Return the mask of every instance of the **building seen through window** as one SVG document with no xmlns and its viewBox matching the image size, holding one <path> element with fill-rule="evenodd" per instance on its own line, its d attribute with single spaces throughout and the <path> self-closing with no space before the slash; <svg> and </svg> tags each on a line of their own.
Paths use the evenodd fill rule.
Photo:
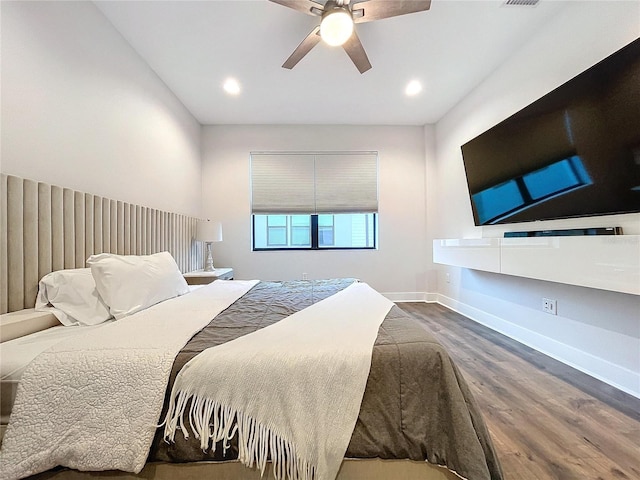
<svg viewBox="0 0 640 480">
<path fill-rule="evenodd" d="M 376 228 L 377 214 L 370 213 L 366 214 L 348 214 L 288 215 L 253 215 L 253 244 L 254 250 L 270 249 L 307 249 L 354 248 L 359 249 L 376 248 Z"/>
</svg>

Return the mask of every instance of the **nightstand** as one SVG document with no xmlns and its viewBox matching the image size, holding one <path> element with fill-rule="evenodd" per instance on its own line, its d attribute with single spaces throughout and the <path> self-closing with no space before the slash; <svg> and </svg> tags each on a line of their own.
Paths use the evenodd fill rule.
<svg viewBox="0 0 640 480">
<path fill-rule="evenodd" d="M 188 285 L 199 285 L 208 284 L 216 280 L 232 280 L 234 275 L 233 268 L 216 268 L 212 271 L 197 270 L 183 274 L 184 277 Z"/>
</svg>

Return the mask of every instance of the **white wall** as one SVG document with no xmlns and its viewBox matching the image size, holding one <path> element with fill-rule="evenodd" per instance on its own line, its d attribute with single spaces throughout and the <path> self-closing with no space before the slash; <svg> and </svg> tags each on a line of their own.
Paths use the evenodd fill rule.
<svg viewBox="0 0 640 480">
<path fill-rule="evenodd" d="M 423 299 L 424 293 L 436 287 L 427 284 L 425 189 L 425 134 L 422 127 L 393 127 L 313 126 L 203 126 L 203 213 L 208 217 L 222 220 L 224 242 L 214 245 L 214 260 L 216 265 L 234 267 L 236 278 L 283 279 L 300 279 L 303 273 L 308 273 L 310 279 L 333 277 L 358 277 L 382 292 L 401 293 L 403 297 L 419 295 Z M 379 246 L 377 250 L 339 251 L 251 252 L 251 235 L 249 154 L 253 151 L 379 151 Z"/>
<path fill-rule="evenodd" d="M 201 202 L 200 179 L 200 125 L 91 2 L 16 2 L 2 1 L 1 57 L 2 81 L 1 104 L 1 172 L 72 188 L 116 199 L 185 214 L 199 215 Z"/>
<path fill-rule="evenodd" d="M 516 53 L 441 120 L 436 127 L 436 161 L 426 169 L 435 173 L 429 187 L 436 190 L 438 210 L 434 221 L 436 238 L 493 237 L 502 235 L 505 227 L 475 227 L 469 202 L 460 146 L 636 38 L 640 35 L 640 2 L 575 2 L 553 19 Z M 450 267 L 439 267 L 438 290 L 442 302 L 500 331 L 640 397 L 640 297 Z M 640 214 L 542 222 L 523 226 L 537 229 L 621 225 L 628 234 L 640 234 Z M 541 297 L 557 299 L 558 316 L 541 313 Z"/>
</svg>

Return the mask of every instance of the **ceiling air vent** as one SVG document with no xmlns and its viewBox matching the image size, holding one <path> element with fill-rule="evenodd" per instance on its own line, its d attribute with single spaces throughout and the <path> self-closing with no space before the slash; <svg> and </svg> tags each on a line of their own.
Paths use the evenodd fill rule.
<svg viewBox="0 0 640 480">
<path fill-rule="evenodd" d="M 539 0 L 506 0 L 503 5 L 512 6 L 536 6 L 539 2 Z"/>
</svg>

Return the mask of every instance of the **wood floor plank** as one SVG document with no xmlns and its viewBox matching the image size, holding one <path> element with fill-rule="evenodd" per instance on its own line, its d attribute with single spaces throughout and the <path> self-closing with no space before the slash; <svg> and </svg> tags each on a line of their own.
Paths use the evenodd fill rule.
<svg viewBox="0 0 640 480">
<path fill-rule="evenodd" d="M 414 303 L 400 303 L 400 307 L 409 313 L 431 331 L 447 349 L 460 368 L 477 400 L 491 434 L 507 480 L 640 480 L 640 400 L 616 389 L 462 316 L 438 304 Z"/>
</svg>

